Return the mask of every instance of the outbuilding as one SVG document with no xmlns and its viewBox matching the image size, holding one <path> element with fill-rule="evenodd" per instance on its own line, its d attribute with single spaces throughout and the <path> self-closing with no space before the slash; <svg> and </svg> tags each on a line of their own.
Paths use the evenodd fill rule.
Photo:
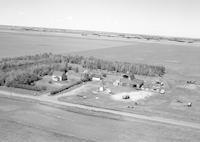
<svg viewBox="0 0 200 142">
<path fill-rule="evenodd" d="M 97 74 L 93 74 L 92 77 L 92 81 L 98 81 L 102 80 L 102 76 Z"/>
</svg>

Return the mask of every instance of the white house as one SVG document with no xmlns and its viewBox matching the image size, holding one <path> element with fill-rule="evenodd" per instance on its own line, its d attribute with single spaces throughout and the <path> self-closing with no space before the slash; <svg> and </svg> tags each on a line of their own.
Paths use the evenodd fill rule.
<svg viewBox="0 0 200 142">
<path fill-rule="evenodd" d="M 96 77 L 92 77 L 92 81 L 100 81 L 101 79 L 102 78 Z"/>
<path fill-rule="evenodd" d="M 115 86 L 119 86 L 120 82 L 119 80 L 115 80 L 117 81 L 113 82 L 114 87 Z"/>
<path fill-rule="evenodd" d="M 52 76 L 52 80 L 55 81 L 62 81 L 63 72 L 59 71 L 54 71 Z"/>
<path fill-rule="evenodd" d="M 101 75 L 93 74 L 92 77 L 92 81 L 100 81 L 102 79 Z"/>
</svg>

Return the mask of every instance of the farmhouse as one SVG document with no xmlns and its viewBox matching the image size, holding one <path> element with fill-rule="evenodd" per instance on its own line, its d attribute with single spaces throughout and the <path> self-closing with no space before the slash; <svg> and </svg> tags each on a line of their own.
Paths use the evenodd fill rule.
<svg viewBox="0 0 200 142">
<path fill-rule="evenodd" d="M 60 81 L 64 80 L 63 77 L 65 75 L 67 75 L 63 72 L 59 71 L 54 71 L 52 76 L 52 80 L 55 81 Z"/>
<path fill-rule="evenodd" d="M 117 80 L 113 82 L 114 87 L 115 86 L 119 86 L 120 82 L 120 80 Z"/>
</svg>

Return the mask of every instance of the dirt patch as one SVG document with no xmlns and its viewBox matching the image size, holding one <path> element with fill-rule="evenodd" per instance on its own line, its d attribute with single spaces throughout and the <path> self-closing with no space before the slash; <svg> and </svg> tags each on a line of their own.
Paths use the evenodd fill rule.
<svg viewBox="0 0 200 142">
<path fill-rule="evenodd" d="M 127 100 L 133 101 L 137 101 L 143 99 L 144 99 L 153 95 L 153 93 L 152 92 L 144 91 L 134 91 L 130 92 L 125 92 L 116 94 L 111 96 L 112 99 L 120 101 L 124 101 L 128 99 L 123 99 L 124 96 L 129 96 L 129 99 Z"/>
<path fill-rule="evenodd" d="M 199 86 L 194 84 L 187 84 L 185 85 L 179 85 L 178 87 L 187 89 L 192 90 L 198 90 L 199 88 Z"/>
<path fill-rule="evenodd" d="M 198 86 L 193 84 L 188 84 L 190 85 L 186 85 L 185 88 L 187 89 L 194 90 L 198 89 Z"/>
</svg>

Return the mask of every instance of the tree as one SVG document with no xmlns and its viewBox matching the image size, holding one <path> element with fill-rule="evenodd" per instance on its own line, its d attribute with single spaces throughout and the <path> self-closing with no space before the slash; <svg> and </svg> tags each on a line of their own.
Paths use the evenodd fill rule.
<svg viewBox="0 0 200 142">
<path fill-rule="evenodd" d="M 67 73 L 69 69 L 68 63 L 66 62 L 64 62 L 61 64 L 60 71 Z"/>
<path fill-rule="evenodd" d="M 86 81 L 90 81 L 92 78 L 90 74 L 88 73 L 83 73 L 81 79 L 81 80 L 85 82 Z"/>
<path fill-rule="evenodd" d="M 8 75 L 5 73 L 0 73 L 0 86 L 4 86 L 6 82 L 6 79 Z"/>
<path fill-rule="evenodd" d="M 79 72 L 79 68 L 77 67 L 75 67 L 75 72 L 78 73 Z"/>
<path fill-rule="evenodd" d="M 64 74 L 63 72 L 62 77 L 63 82 L 64 81 L 68 80 L 68 78 L 65 72 Z"/>
</svg>

